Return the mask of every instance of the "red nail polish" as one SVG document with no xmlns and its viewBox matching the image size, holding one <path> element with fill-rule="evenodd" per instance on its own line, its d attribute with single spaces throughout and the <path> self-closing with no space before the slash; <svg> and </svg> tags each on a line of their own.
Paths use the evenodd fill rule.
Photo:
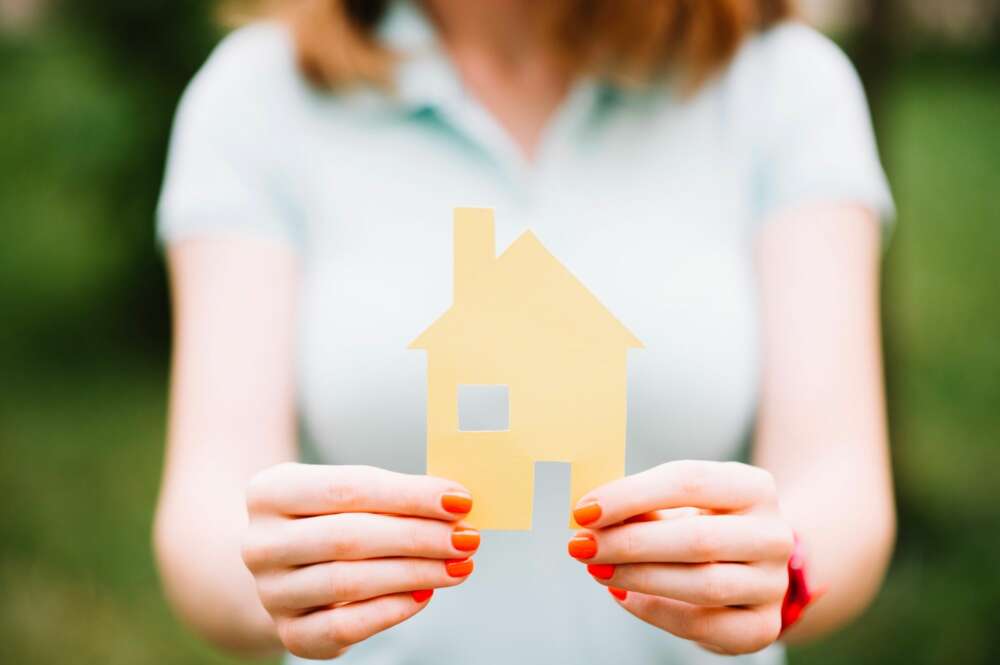
<svg viewBox="0 0 1000 665">
<path fill-rule="evenodd" d="M 614 575 L 615 569 L 615 565 L 611 564 L 588 564 L 587 569 L 588 573 L 601 580 L 609 580 Z"/>
<path fill-rule="evenodd" d="M 592 536 L 588 535 L 574 536 L 568 543 L 568 552 L 570 556 L 579 559 L 588 559 L 594 557 L 597 552 L 597 547 L 596 542 Z"/>
<path fill-rule="evenodd" d="M 576 522 L 581 525 L 586 525 L 594 522 L 598 520 L 602 513 L 600 505 L 594 502 L 576 508 L 573 512 L 573 516 Z"/>
<path fill-rule="evenodd" d="M 480 546 L 480 534 L 477 530 L 460 528 L 453 531 L 451 538 L 453 546 L 457 549 L 463 551 L 474 551 Z"/>
<path fill-rule="evenodd" d="M 428 600 L 433 594 L 434 590 L 432 589 L 424 589 L 420 590 L 417 590 L 410 592 L 415 602 L 422 603 Z"/>
<path fill-rule="evenodd" d="M 614 587 L 607 587 L 610 594 L 620 601 L 625 601 L 627 594 L 626 590 Z"/>
<path fill-rule="evenodd" d="M 448 560 L 445 563 L 446 571 L 450 577 L 464 577 L 469 575 L 473 571 L 474 565 L 473 561 L 467 558 L 466 559 Z"/>
<path fill-rule="evenodd" d="M 445 511 L 455 514 L 464 514 L 470 512 L 472 507 L 472 499 L 469 495 L 461 493 L 447 493 L 442 495 L 441 500 L 441 505 Z"/>
</svg>

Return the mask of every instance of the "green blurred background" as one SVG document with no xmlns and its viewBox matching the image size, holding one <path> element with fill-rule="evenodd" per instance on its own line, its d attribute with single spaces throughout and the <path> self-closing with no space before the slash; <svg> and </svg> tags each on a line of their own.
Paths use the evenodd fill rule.
<svg viewBox="0 0 1000 665">
<path fill-rule="evenodd" d="M 184 85 L 219 37 L 209 3 L 192 0 L 77 0 L 71 3 L 0 0 L 0 497 L 0 663 L 144 664 L 236 662 L 212 653 L 173 619 L 159 591 L 148 536 L 162 455 L 169 334 L 168 301 L 162 265 L 153 238 L 153 214 L 173 109 Z M 1000 492 L 995 490 L 1000 462 L 1000 131 L 1000 10 L 996 1 L 878 1 L 865 3 L 812 0 L 808 15 L 843 42 L 860 69 L 871 97 L 883 154 L 899 207 L 899 223 L 885 261 L 884 306 L 889 392 L 900 523 L 899 544 L 885 589 L 864 619 L 822 643 L 792 651 L 792 663 L 991 663 L 1000 660 Z"/>
</svg>

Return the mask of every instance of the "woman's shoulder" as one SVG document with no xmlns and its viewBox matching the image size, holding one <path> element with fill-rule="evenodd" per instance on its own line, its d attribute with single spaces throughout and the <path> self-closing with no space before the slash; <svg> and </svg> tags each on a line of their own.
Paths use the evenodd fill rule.
<svg viewBox="0 0 1000 665">
<path fill-rule="evenodd" d="M 756 34 L 745 43 L 733 61 L 728 78 L 733 79 L 750 79 L 754 84 L 768 88 L 771 93 L 792 92 L 819 87 L 852 89 L 856 87 L 858 78 L 855 68 L 843 50 L 832 40 L 817 30 L 799 21 L 783 21 Z"/>
<path fill-rule="evenodd" d="M 779 22 L 755 34 L 749 41 L 760 51 L 778 55 L 798 56 L 807 58 L 842 59 L 846 57 L 835 42 L 818 30 L 799 20 L 792 19 Z"/>
<path fill-rule="evenodd" d="M 296 72 L 294 48 L 286 28 L 276 23 L 257 23 L 235 30 L 220 41 L 183 93 L 174 121 L 159 212 L 161 238 L 170 239 L 206 230 L 225 229 L 252 229 L 294 240 L 294 231 L 284 217 L 292 206 L 289 192 L 296 175 L 296 151 L 302 143 L 297 130 L 306 84 Z"/>
<path fill-rule="evenodd" d="M 218 43 L 192 81 L 187 92 L 187 96 L 204 97 L 217 100 L 231 98 L 234 104 L 273 99 L 275 95 L 304 90 L 307 83 L 298 71 L 292 37 L 285 25 L 275 21 L 262 21 L 246 25 L 231 32 Z"/>
<path fill-rule="evenodd" d="M 818 126 L 837 115 L 848 114 L 862 124 L 868 113 L 864 90 L 859 75 L 848 57 L 836 43 L 818 31 L 801 22 L 787 20 L 756 34 L 745 42 L 719 81 L 720 92 L 736 111 L 737 121 L 754 140 L 767 141 L 787 134 L 789 123 L 798 122 Z"/>
<path fill-rule="evenodd" d="M 757 34 L 743 45 L 722 81 L 723 98 L 736 111 L 726 117 L 733 118 L 738 134 L 751 145 L 760 180 L 760 213 L 762 217 L 806 200 L 845 200 L 864 203 L 888 218 L 892 213 L 892 202 L 879 161 L 864 89 L 854 65 L 836 43 L 808 25 L 787 21 Z"/>
</svg>

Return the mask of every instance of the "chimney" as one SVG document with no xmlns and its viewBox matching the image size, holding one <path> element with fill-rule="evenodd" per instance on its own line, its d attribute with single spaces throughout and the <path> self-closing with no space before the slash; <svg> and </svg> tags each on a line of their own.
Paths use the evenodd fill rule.
<svg viewBox="0 0 1000 665">
<path fill-rule="evenodd" d="M 491 264 L 495 257 L 494 222 L 492 208 L 455 208 L 454 213 L 454 270 L 453 279 L 455 304 L 473 296 L 476 277 Z"/>
</svg>

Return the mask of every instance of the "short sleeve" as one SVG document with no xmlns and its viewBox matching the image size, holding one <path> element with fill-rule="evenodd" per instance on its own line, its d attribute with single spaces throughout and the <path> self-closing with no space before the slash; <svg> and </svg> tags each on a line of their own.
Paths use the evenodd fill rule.
<svg viewBox="0 0 1000 665">
<path fill-rule="evenodd" d="M 287 118 L 294 64 L 286 31 L 277 24 L 263 23 L 241 28 L 222 41 L 185 91 L 176 114 L 157 213 L 157 234 L 162 243 L 204 233 L 230 232 L 262 235 L 298 246 L 302 243 L 301 217 L 295 206 L 292 122 Z"/>
<path fill-rule="evenodd" d="M 759 204 L 759 219 L 766 220 L 784 209 L 815 202 L 849 202 L 868 206 L 888 226 L 896 215 L 891 194 L 879 157 L 868 106 L 859 77 L 847 57 L 833 42 L 805 25 L 785 24 L 772 29 L 761 37 L 755 46 L 764 94 L 757 96 L 763 106 L 758 115 L 761 132 L 757 160 Z"/>
</svg>

